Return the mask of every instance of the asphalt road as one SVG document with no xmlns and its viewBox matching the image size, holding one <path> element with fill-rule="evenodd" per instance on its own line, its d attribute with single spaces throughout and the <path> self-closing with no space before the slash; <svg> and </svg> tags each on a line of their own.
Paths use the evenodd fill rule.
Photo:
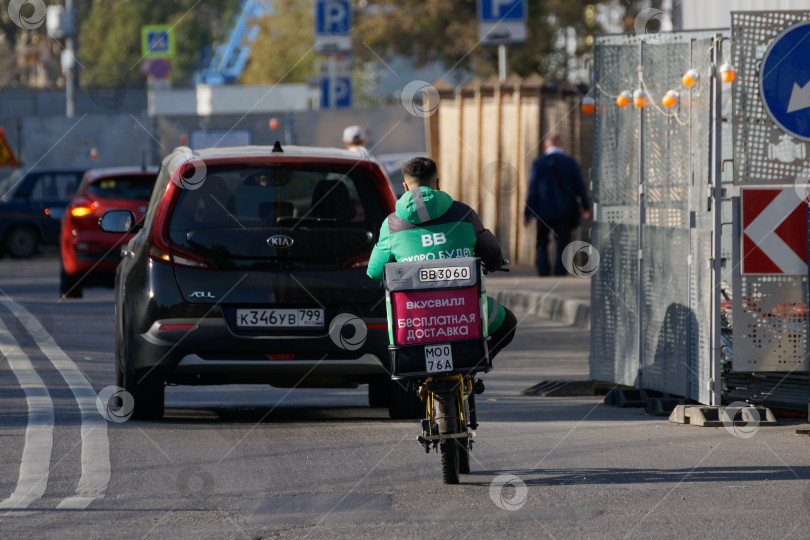
<svg viewBox="0 0 810 540">
<path fill-rule="evenodd" d="M 535 318 L 521 319 L 516 340 L 496 361 L 496 369 L 485 377 L 487 391 L 479 401 L 479 426 L 470 474 L 456 487 L 441 484 L 438 454 L 426 455 L 416 441 L 418 422 L 388 420 L 386 410 L 367 408 L 366 390 L 286 390 L 260 386 L 232 387 L 169 387 L 164 421 L 106 421 L 93 407 L 95 395 L 114 383 L 112 290 L 90 289 L 82 300 L 57 301 L 57 263 L 52 257 L 30 261 L 0 261 L 0 507 L 26 507 L 0 510 L 0 537 L 140 537 L 457 538 L 804 538 L 810 536 L 810 437 L 795 435 L 795 426 L 763 427 L 751 434 L 675 425 L 637 410 L 605 407 L 598 398 L 539 398 L 520 395 L 520 391 L 544 379 L 587 379 L 588 332 Z"/>
</svg>

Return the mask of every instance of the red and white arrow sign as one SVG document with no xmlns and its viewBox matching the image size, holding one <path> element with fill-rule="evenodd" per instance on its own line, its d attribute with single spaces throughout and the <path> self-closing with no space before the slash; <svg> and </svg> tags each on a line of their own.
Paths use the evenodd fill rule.
<svg viewBox="0 0 810 540">
<path fill-rule="evenodd" d="M 743 239 L 742 274 L 773 274 L 806 275 L 808 271 L 807 262 L 808 245 L 807 240 L 808 219 L 807 214 L 807 202 L 802 200 L 795 189 L 767 189 L 745 188 L 741 190 L 742 203 Z"/>
</svg>

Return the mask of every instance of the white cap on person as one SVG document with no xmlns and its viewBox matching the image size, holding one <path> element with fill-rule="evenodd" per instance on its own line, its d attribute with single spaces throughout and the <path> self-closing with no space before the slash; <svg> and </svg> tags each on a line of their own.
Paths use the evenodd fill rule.
<svg viewBox="0 0 810 540">
<path fill-rule="evenodd" d="M 362 144 L 365 140 L 365 136 L 363 128 L 357 125 L 353 125 L 345 128 L 343 134 L 343 142 L 346 144 L 352 144 L 357 145 Z"/>
</svg>

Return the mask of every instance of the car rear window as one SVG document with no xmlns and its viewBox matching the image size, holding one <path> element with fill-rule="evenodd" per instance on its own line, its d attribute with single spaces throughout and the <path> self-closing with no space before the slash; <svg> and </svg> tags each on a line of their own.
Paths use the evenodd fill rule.
<svg viewBox="0 0 810 540">
<path fill-rule="evenodd" d="M 156 179 L 156 175 L 136 175 L 129 176 L 102 177 L 89 184 L 86 189 L 88 193 L 99 198 L 114 199 L 149 200 Z"/>
<path fill-rule="evenodd" d="M 180 194 L 170 225 L 170 231 L 185 231 L 210 228 L 295 227 L 300 226 L 330 228 L 362 228 L 376 234 L 386 214 L 373 181 L 364 170 L 340 170 L 318 167 L 275 167 L 209 170 L 205 179 L 194 189 L 184 189 Z"/>
<path fill-rule="evenodd" d="M 81 178 L 81 174 L 72 172 L 48 172 L 46 173 L 38 173 L 30 192 L 29 196 L 32 201 L 44 201 L 56 199 L 66 201 L 70 200 L 75 193 Z"/>
<path fill-rule="evenodd" d="M 17 170 L 10 175 L 0 180 L 0 199 L 5 200 L 9 199 L 13 193 L 13 189 L 19 184 L 19 182 L 23 175 L 21 171 Z"/>
</svg>

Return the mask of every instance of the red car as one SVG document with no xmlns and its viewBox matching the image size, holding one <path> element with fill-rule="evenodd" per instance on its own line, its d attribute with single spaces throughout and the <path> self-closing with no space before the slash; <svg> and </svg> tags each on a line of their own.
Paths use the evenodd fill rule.
<svg viewBox="0 0 810 540">
<path fill-rule="evenodd" d="M 142 220 L 157 177 L 157 168 L 121 167 L 117 168 L 95 169 L 86 172 L 73 200 L 66 208 L 62 219 L 60 245 L 61 249 L 60 294 L 62 298 L 82 298 L 83 288 L 88 286 L 112 284 L 116 267 L 121 260 L 120 249 L 132 238 L 133 234 L 119 234 L 103 232 L 99 227 L 99 218 L 109 210 L 119 209 L 132 211 L 138 222 Z"/>
</svg>

